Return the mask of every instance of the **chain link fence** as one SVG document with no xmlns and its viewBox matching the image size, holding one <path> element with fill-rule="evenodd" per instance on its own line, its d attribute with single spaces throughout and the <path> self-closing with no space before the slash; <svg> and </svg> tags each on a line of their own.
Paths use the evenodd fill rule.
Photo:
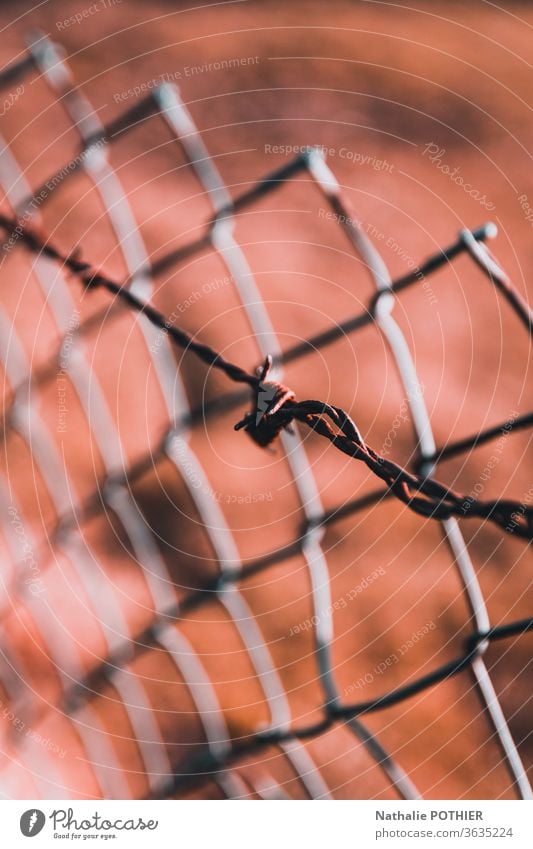
<svg viewBox="0 0 533 849">
<path fill-rule="evenodd" d="M 532 798 L 531 786 L 483 657 L 491 642 L 516 638 L 533 628 L 533 618 L 494 627 L 458 520 L 476 516 L 497 524 L 501 532 L 532 539 L 533 511 L 530 503 L 506 500 L 482 501 L 451 491 L 435 479 L 438 464 L 496 438 L 532 426 L 533 413 L 524 414 L 456 442 L 437 446 L 410 348 L 394 315 L 395 298 L 407 289 L 421 287 L 431 273 L 466 253 L 513 309 L 524 333 L 532 334 L 532 312 L 484 243 L 496 233 L 492 223 L 461 232 L 456 241 L 399 279 L 392 280 L 385 263 L 358 223 L 321 151 L 311 148 L 233 198 L 174 84 L 164 82 L 152 88 L 148 96 L 106 127 L 75 83 L 59 48 L 40 33 L 31 39 L 27 53 L 0 76 L 3 91 L 40 74 L 79 135 L 80 153 L 37 189 L 29 185 L 12 149 L 1 143 L 0 182 L 12 212 L 0 216 L 5 250 L 27 250 L 34 255 L 33 269 L 63 341 L 48 364 L 33 369 L 6 313 L 0 308 L 0 357 L 13 393 L 3 415 L 3 436 L 14 430 L 28 446 L 59 518 L 51 542 L 72 561 L 104 631 L 107 661 L 88 678 L 82 671 L 75 649 L 57 635 L 39 604 L 31 607 L 41 635 L 62 679 L 62 710 L 73 716 L 105 798 L 126 798 L 130 793 L 110 735 L 103 734 L 90 699 L 101 678 L 110 681 L 121 699 L 135 735 L 151 795 L 161 797 L 183 792 L 202 776 L 210 775 L 229 798 L 243 795 L 242 781 L 230 768 L 238 759 L 272 745 L 280 747 L 312 798 L 328 798 L 331 791 L 301 740 L 318 735 L 340 722 L 362 743 L 402 799 L 421 798 L 417 786 L 366 725 L 365 716 L 396 704 L 455 675 L 471 675 L 519 798 Z M 471 613 L 470 632 L 458 657 L 405 685 L 387 690 L 385 672 L 381 696 L 350 704 L 341 696 L 332 665 L 333 610 L 328 563 L 322 546 L 325 527 L 394 496 L 420 515 L 439 523 Z M 372 280 L 376 292 L 365 310 L 289 348 L 282 348 L 244 252 L 234 237 L 236 215 L 303 172 L 315 184 Z M 290 468 L 305 525 L 297 539 L 245 564 L 190 438 L 196 427 L 234 409 L 241 417 L 244 404 L 250 411 L 239 424 L 260 446 L 278 442 Z M 298 401 L 283 383 L 284 367 L 372 324 L 383 337 L 396 366 L 412 418 L 416 448 L 414 473 L 373 452 L 346 411 L 318 401 Z M 213 208 L 202 235 L 187 245 L 152 259 L 148 254 L 121 183 L 109 160 L 110 147 L 140 121 L 163 121 L 183 149 L 188 165 Z M 303 555 L 311 583 L 316 664 L 323 700 L 323 718 L 314 724 L 295 726 L 277 665 L 240 588 L 241 580 L 297 554 Z M 109 329 L 126 308 L 135 310 L 166 408 L 169 429 L 155 450 L 131 464 L 124 464 L 124 451 L 113 416 L 83 340 L 103 319 Z M 155 277 L 207 249 L 217 253 L 242 303 L 263 366 L 251 374 L 191 336 L 150 304 Z M 188 489 L 218 563 L 218 576 L 178 604 L 167 592 L 172 580 L 157 543 L 133 495 L 132 484 L 163 458 L 170 462 Z M 200 657 L 179 628 L 180 617 L 215 596 L 236 626 L 270 710 L 270 723 L 244 742 L 233 740 L 215 690 Z M 90 265 L 82 252 L 65 255 L 41 233 L 40 213 L 56 188 L 81 172 L 95 184 L 128 270 L 127 280 L 117 283 Z M 154 646 L 166 651 L 186 684 L 205 732 L 205 747 L 177 772 L 140 678 L 127 672 L 132 659 Z M 55 378 L 61 368 L 81 403 L 105 467 L 105 479 L 91 496 L 78 498 L 65 474 L 62 458 L 38 406 L 39 389 Z M 106 508 L 117 517 L 144 572 L 154 607 L 150 628 L 134 634 L 125 621 L 115 595 L 85 547 L 79 528 Z M 325 511 L 301 433 L 308 426 L 353 459 L 366 464 L 380 483 L 373 492 Z M 176 364 L 175 345 L 225 373 L 238 387 L 197 407 L 191 404 Z M 114 302 L 84 322 L 76 323 L 75 286 L 109 290 Z M 20 541 L 9 513 L 9 482 L 2 480 L 2 528 L 15 564 L 20 561 Z M 4 664 L 3 682 L 13 703 L 25 697 L 22 681 Z M 283 790 L 273 787 L 264 797 L 283 797 Z M 27 538 L 27 551 L 39 544 Z M 23 510 L 17 513 L 24 528 Z"/>
</svg>

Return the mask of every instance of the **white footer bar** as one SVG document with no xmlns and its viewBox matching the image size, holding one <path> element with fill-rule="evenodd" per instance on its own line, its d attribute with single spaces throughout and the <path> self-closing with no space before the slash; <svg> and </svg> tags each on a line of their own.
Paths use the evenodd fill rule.
<svg viewBox="0 0 533 849">
<path fill-rule="evenodd" d="M 505 847 L 509 849 L 530 849 L 533 845 L 533 802 L 507 801 L 445 802 L 291 801 L 235 801 L 231 802 L 173 801 L 40 801 L 36 802 L 5 800 L 0 802 L 0 815 L 2 823 L 2 844 L 7 847 L 32 846 L 36 848 L 69 844 L 126 847 L 227 847 L 231 849 L 273 849 L 277 846 L 311 849 L 366 849 L 370 847 L 449 848 L 476 847 Z M 33 836 L 36 843 L 28 843 Z"/>
</svg>

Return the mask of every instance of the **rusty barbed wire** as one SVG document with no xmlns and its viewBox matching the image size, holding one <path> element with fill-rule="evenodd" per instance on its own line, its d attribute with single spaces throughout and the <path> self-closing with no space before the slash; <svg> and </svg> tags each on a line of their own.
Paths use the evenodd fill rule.
<svg viewBox="0 0 533 849">
<path fill-rule="evenodd" d="M 199 342 L 175 324 L 170 324 L 164 314 L 120 284 L 112 280 L 86 261 L 79 259 L 77 255 L 65 254 L 29 227 L 0 213 L 0 225 L 9 236 L 17 236 L 29 250 L 61 263 L 88 288 L 103 288 L 149 319 L 157 328 L 166 332 L 178 347 L 195 355 L 206 364 L 221 371 L 232 381 L 247 384 L 255 391 L 256 403 L 251 413 L 235 426 L 236 430 L 244 427 L 259 446 L 270 444 L 283 427 L 287 427 L 296 419 L 327 439 L 337 448 L 350 457 L 360 460 L 378 477 L 388 484 L 393 494 L 413 511 L 427 518 L 441 519 L 465 515 L 466 496 L 455 492 L 429 477 L 412 474 L 394 462 L 382 457 L 366 444 L 357 426 L 344 410 L 321 401 L 306 401 L 294 402 L 294 393 L 275 381 L 267 381 L 265 371 L 260 375 L 247 372 L 239 366 L 227 360 L 218 352 L 207 344 Z M 474 500 L 469 502 L 468 516 L 491 520 L 508 533 L 512 522 L 512 532 L 526 539 L 533 540 L 533 508 L 517 501 L 500 499 L 493 501 Z M 257 414 L 257 394 L 268 397 L 267 406 Z M 332 428 L 327 419 L 337 427 L 337 432 Z M 531 416 L 525 420 L 529 424 L 533 421 Z M 419 493 L 427 498 L 420 498 Z"/>
<path fill-rule="evenodd" d="M 101 188 L 102 198 L 128 265 L 128 277 L 121 285 L 81 258 L 80 253 L 61 253 L 24 214 L 38 192 L 27 190 L 14 160 L 7 158 L 0 180 L 12 175 L 20 185 L 16 198 L 5 189 L 14 214 L 0 216 L 0 225 L 14 246 L 19 242 L 38 257 L 46 256 L 89 288 L 104 288 L 116 299 L 111 306 L 89 317 L 77 330 L 80 336 L 90 328 L 119 314 L 118 306 L 131 309 L 183 349 L 248 389 L 227 393 L 191 410 L 184 393 L 179 411 L 169 404 L 169 430 L 154 450 L 123 468 L 107 462 L 104 485 L 73 509 L 64 511 L 61 499 L 56 498 L 59 518 L 52 540 L 58 543 L 79 530 L 79 522 L 109 507 L 119 517 L 141 563 L 157 562 L 156 548 L 150 546 L 123 495 L 131 482 L 162 457 L 168 457 L 185 480 L 180 453 L 174 450 L 174 439 L 184 447 L 189 429 L 203 420 L 250 403 L 249 411 L 239 424 L 260 445 L 291 440 L 288 459 L 306 517 L 299 537 L 243 565 L 213 497 L 196 493 L 196 504 L 220 568 L 219 575 L 178 602 L 154 595 L 154 615 L 151 624 L 135 634 L 123 627 L 124 639 L 108 641 L 106 660 L 86 675 L 75 668 L 63 676 L 63 711 L 82 720 L 76 724 L 89 753 L 98 750 L 93 766 L 103 789 L 112 797 L 123 798 L 128 794 L 110 742 L 104 742 L 91 702 L 104 682 L 112 681 L 132 724 L 152 795 L 169 795 L 205 775 L 213 776 L 227 795 L 234 793 L 226 768 L 251 751 L 275 744 L 289 757 L 311 797 L 327 797 L 328 789 L 312 760 L 299 769 L 293 744 L 342 722 L 357 736 L 403 798 L 420 798 L 414 783 L 358 718 L 404 700 L 467 669 L 471 671 L 519 795 L 530 799 L 531 788 L 482 658 L 491 642 L 531 632 L 533 618 L 491 627 L 481 591 L 454 516 L 488 519 L 507 532 L 531 540 L 532 507 L 512 500 L 471 501 L 464 512 L 465 498 L 436 481 L 431 473 L 436 463 L 470 450 L 504 433 L 531 427 L 533 413 L 527 413 L 441 447 L 419 436 L 425 420 L 420 405 L 413 412 L 419 455 L 414 474 L 381 456 L 366 444 L 354 421 L 342 409 L 316 400 L 298 401 L 282 382 L 278 368 L 373 323 L 389 335 L 386 302 L 466 251 L 504 297 L 530 335 L 532 328 L 532 310 L 482 243 L 496 234 L 492 224 L 461 232 L 456 242 L 434 254 L 409 273 L 392 282 L 380 257 L 353 223 L 352 209 L 326 165 L 312 149 L 263 177 L 250 188 L 231 198 L 176 87 L 165 84 L 105 127 L 71 79 L 64 59 L 49 38 L 38 34 L 31 38 L 28 53 L 0 74 L 0 88 L 37 69 L 62 104 L 80 135 L 82 153 L 88 153 L 103 142 L 111 142 L 141 121 L 159 115 L 182 146 L 189 166 L 212 203 L 213 213 L 199 239 L 150 261 L 139 239 L 134 247 L 121 237 L 136 227 L 113 169 L 104 161 L 78 156 L 57 172 L 62 179 L 85 170 L 100 190 L 100 178 L 115 178 L 113 198 Z M 323 719 L 300 729 L 291 723 L 285 697 L 261 634 L 237 589 L 241 580 L 299 553 L 304 556 L 313 584 L 313 610 L 326 610 L 330 575 L 320 541 L 325 526 L 393 496 L 419 515 L 440 521 L 457 565 L 472 612 L 472 630 L 463 643 L 463 653 L 424 676 L 369 701 L 350 705 L 341 703 L 334 681 L 330 649 L 331 615 L 321 615 L 315 630 L 315 646 L 323 699 Z M 261 300 L 247 271 L 243 253 L 231 236 L 233 215 L 304 170 L 310 174 L 328 201 L 348 239 L 370 272 L 378 289 L 363 312 L 281 351 L 262 305 L 252 308 L 248 301 Z M 146 280 L 207 248 L 219 252 L 239 293 L 262 355 L 272 354 L 259 370 L 250 373 L 173 324 L 151 305 Z M 245 744 L 232 741 L 214 691 L 199 659 L 181 633 L 168 626 L 213 597 L 223 604 L 240 632 L 272 713 L 271 726 L 254 732 Z M 128 672 L 133 656 L 160 647 L 169 653 L 188 687 L 206 733 L 206 747 L 178 771 L 169 759 L 141 681 Z M 384 486 L 325 512 L 297 434 L 287 432 L 295 420 L 331 442 L 335 448 L 365 464 Z M 16 370 L 12 407 L 4 416 L 4 432 L 18 423 L 17 414 L 28 381 L 46 380 L 54 373 L 52 369 Z M 397 335 L 390 346 L 405 386 L 412 385 L 413 372 Z M 109 628 L 117 611 L 102 614 L 103 626 Z M 77 550 L 76 565 L 83 570 L 83 552 Z M 23 437 L 31 444 L 32 428 Z M 190 447 L 188 457 L 199 463 Z M 271 362 L 274 376 L 267 380 Z"/>
</svg>

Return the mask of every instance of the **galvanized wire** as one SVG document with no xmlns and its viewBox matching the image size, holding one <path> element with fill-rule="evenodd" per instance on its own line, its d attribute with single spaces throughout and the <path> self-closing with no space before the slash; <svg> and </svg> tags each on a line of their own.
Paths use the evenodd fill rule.
<svg viewBox="0 0 533 849">
<path fill-rule="evenodd" d="M 37 214 L 27 214 L 38 191 L 31 191 L 11 149 L 1 143 L 0 180 L 13 214 L 0 216 L 5 235 L 36 254 L 34 270 L 63 340 L 75 305 L 67 275 L 74 275 L 87 287 L 103 286 L 117 299 L 112 308 L 97 314 L 76 329 L 74 351 L 69 357 L 69 376 L 81 402 L 104 462 L 105 478 L 90 498 L 78 498 L 39 412 L 38 388 L 55 375 L 61 348 L 48 366 L 33 371 L 6 315 L 0 312 L 0 356 L 13 391 L 11 406 L 4 413 L 3 436 L 15 429 L 27 444 L 49 490 L 58 517 L 52 539 L 76 568 L 101 624 L 107 646 L 107 662 L 88 676 L 82 674 L 79 660 L 47 605 L 33 605 L 32 613 L 62 681 L 64 711 L 72 717 L 105 797 L 123 798 L 130 792 L 110 736 L 103 734 L 91 698 L 105 680 L 113 684 L 133 728 L 152 796 L 172 794 L 207 773 L 230 799 L 248 795 L 242 775 L 230 769 L 243 755 L 276 744 L 288 760 L 311 798 L 329 798 L 330 790 L 300 739 L 312 737 L 342 722 L 357 736 L 402 798 L 420 797 L 411 779 L 361 720 L 362 715 L 391 706 L 454 675 L 470 670 L 520 798 L 532 798 L 531 787 L 482 656 L 491 642 L 532 631 L 533 618 L 492 628 L 479 582 L 458 523 L 465 497 L 439 484 L 433 477 L 437 463 L 498 437 L 508 422 L 439 448 L 436 444 L 408 344 L 392 314 L 396 296 L 462 253 L 468 253 L 506 299 L 531 335 L 532 312 L 483 243 L 494 234 L 493 224 L 460 233 L 457 241 L 419 265 L 419 269 L 392 282 L 384 261 L 356 221 L 336 179 L 319 152 L 311 149 L 232 199 L 176 86 L 164 84 L 107 127 L 75 85 L 59 49 L 44 35 L 33 36 L 26 56 L 0 74 L 0 87 L 35 71 L 42 75 L 79 134 L 82 154 L 62 168 L 62 181 L 81 171 L 94 183 L 111 223 L 128 269 L 128 280 L 117 284 L 80 255 L 67 255 L 42 235 Z M 335 681 L 331 652 L 334 635 L 328 562 L 321 544 L 326 526 L 393 495 L 419 514 L 439 521 L 471 611 L 471 632 L 459 657 L 409 684 L 362 703 L 344 704 Z M 305 172 L 313 179 L 334 213 L 377 290 L 366 310 L 287 349 L 282 350 L 244 253 L 234 236 L 235 215 L 267 193 L 280 190 L 294 175 Z M 195 424 L 249 403 L 246 430 L 260 445 L 279 437 L 305 519 L 303 531 L 296 540 L 243 566 L 231 532 L 189 438 Z M 394 360 L 410 406 L 418 457 L 415 474 L 372 451 L 346 411 L 318 401 L 297 401 L 282 383 L 283 366 L 373 323 L 384 337 Z M 213 208 L 203 235 L 191 244 L 154 259 L 149 258 L 121 183 L 109 160 L 107 145 L 144 119 L 165 121 Z M 294 727 L 287 695 L 268 646 L 239 586 L 240 580 L 298 553 L 304 557 L 311 581 L 317 671 L 323 694 L 323 719 L 313 725 Z M 98 379 L 84 354 L 83 337 L 99 321 L 111 323 L 124 307 L 138 311 L 143 337 L 167 407 L 168 429 L 160 444 L 131 465 L 124 462 L 124 451 Z M 262 360 L 270 355 L 273 367 L 267 379 L 225 359 L 220 353 L 173 324 L 150 304 L 153 277 L 206 249 L 217 252 L 237 292 Z M 130 488 L 150 466 L 170 459 L 193 500 L 219 565 L 218 578 L 178 602 L 166 565 Z M 214 597 L 224 606 L 248 652 L 270 712 L 270 722 L 245 743 L 233 741 L 215 689 L 197 652 L 176 624 L 184 613 Z M 204 730 L 206 746 L 177 773 L 142 681 L 130 668 L 133 658 L 157 645 L 166 651 L 188 688 Z M 131 633 L 116 597 L 81 532 L 85 521 L 105 509 L 112 511 L 120 521 L 152 594 L 153 622 L 141 633 Z M 299 432 L 286 427 L 295 420 L 312 428 L 345 453 L 365 463 L 386 484 L 370 494 L 326 512 Z M 171 342 L 247 387 L 192 409 L 176 365 Z M 533 509 L 525 503 L 500 500 L 470 502 L 468 516 L 482 517 L 531 540 L 533 534 Z M 19 675 L 8 669 L 2 679 L 13 701 L 24 701 L 24 666 L 12 653 Z M 37 775 L 42 795 L 56 795 L 62 778 L 46 776 L 37 756 Z M 282 798 L 284 792 L 272 781 L 252 788 L 262 798 Z M 17 547 L 2 509 L 2 528 L 17 563 Z M 512 420 L 512 431 L 532 426 L 533 413 Z M 204 486 L 191 486 L 190 468 Z M 7 502 L 6 483 L 1 480 L 0 498 Z M 262 392 L 268 396 L 266 407 L 257 405 Z"/>
</svg>

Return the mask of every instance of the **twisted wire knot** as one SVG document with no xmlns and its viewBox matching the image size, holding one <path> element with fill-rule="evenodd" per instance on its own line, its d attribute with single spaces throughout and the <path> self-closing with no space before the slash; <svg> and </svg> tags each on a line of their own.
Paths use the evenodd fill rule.
<svg viewBox="0 0 533 849">
<path fill-rule="evenodd" d="M 283 429 L 288 427 L 294 415 L 286 409 L 286 405 L 295 399 L 294 392 L 276 380 L 267 381 L 266 378 L 272 366 L 272 358 L 269 354 L 260 370 L 254 393 L 254 409 L 246 415 L 234 426 L 235 430 L 239 430 L 243 428 L 260 447 L 266 447 L 271 444 Z"/>
</svg>

